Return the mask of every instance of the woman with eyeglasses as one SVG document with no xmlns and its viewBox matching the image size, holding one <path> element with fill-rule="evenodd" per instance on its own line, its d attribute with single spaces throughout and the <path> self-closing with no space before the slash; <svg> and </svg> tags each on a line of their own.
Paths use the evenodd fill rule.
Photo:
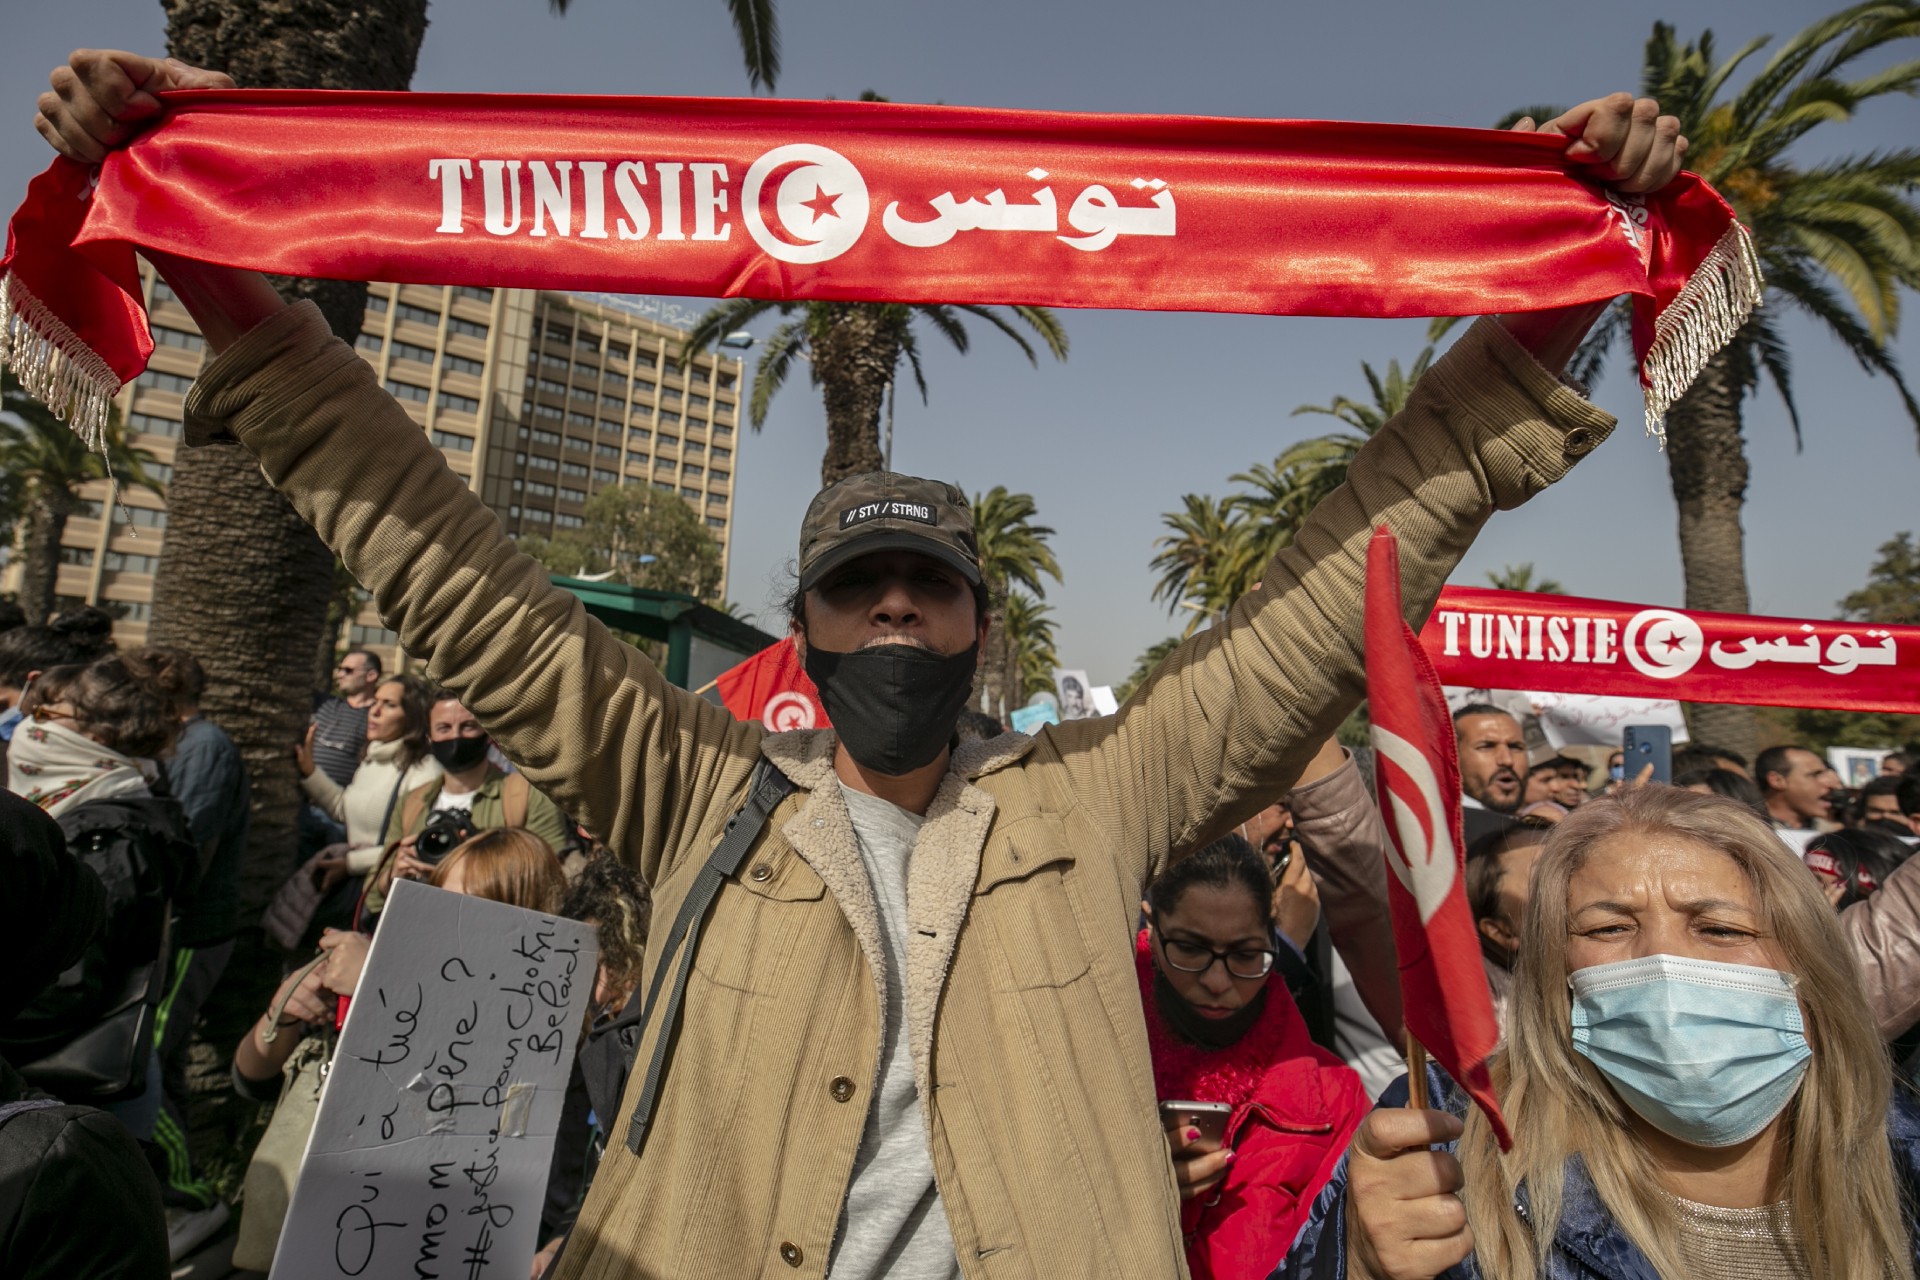
<svg viewBox="0 0 1920 1280">
<path fill-rule="evenodd" d="M 1187 1257 L 1194 1280 L 1252 1280 L 1266 1276 L 1285 1252 L 1371 1102 L 1357 1074 L 1314 1042 L 1284 983 L 1273 979 L 1278 948 L 1289 945 L 1276 935 L 1272 918 L 1274 882 L 1267 861 L 1238 835 L 1229 835 L 1173 866 L 1147 888 L 1146 925 L 1138 937 L 1138 965 L 1155 1079 L 1181 1195 Z M 1219 1127 L 1186 1118 L 1226 1109 Z"/>
</svg>

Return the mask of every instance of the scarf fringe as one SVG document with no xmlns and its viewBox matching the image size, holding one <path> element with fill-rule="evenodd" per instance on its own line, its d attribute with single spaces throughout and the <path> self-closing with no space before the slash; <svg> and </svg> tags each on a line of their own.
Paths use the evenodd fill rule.
<svg viewBox="0 0 1920 1280">
<path fill-rule="evenodd" d="M 1683 395 L 1708 361 L 1732 339 L 1763 299 L 1764 281 L 1760 262 L 1750 231 L 1736 220 L 1725 231 L 1672 302 L 1655 319 L 1653 341 L 1642 363 L 1646 410 L 1646 431 L 1665 447 L 1665 418 L 1669 409 Z"/>
<path fill-rule="evenodd" d="M 91 451 L 105 454 L 105 432 L 109 407 L 122 385 L 107 364 L 9 271 L 0 277 L 0 368 L 11 367 L 26 392 L 45 405 L 57 419 L 67 422 Z"/>
</svg>

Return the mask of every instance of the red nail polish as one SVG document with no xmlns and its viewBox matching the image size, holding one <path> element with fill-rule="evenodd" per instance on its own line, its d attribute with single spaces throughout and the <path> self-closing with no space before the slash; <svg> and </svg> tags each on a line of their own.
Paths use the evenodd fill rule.
<svg viewBox="0 0 1920 1280">
<path fill-rule="evenodd" d="M 1224 1163 L 1231 1164 L 1236 1158 L 1236 1154 L 1232 1149 L 1227 1149 L 1224 1154 Z"/>
<path fill-rule="evenodd" d="M 1200 1131 L 1196 1128 L 1190 1128 L 1185 1131 L 1184 1140 L 1188 1143 L 1195 1141 L 1200 1137 Z"/>
</svg>

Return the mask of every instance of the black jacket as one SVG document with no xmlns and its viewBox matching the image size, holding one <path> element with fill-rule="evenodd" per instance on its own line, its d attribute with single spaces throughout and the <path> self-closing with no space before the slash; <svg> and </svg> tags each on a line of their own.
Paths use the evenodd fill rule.
<svg viewBox="0 0 1920 1280">
<path fill-rule="evenodd" d="M 158 1185 L 136 1143 L 116 1118 L 85 1106 L 62 1105 L 18 1113 L 0 1127 L 0 1275 L 12 1280 L 162 1280 L 169 1275 L 167 1232 Z M 0 1104 L 48 1096 L 32 1088 L 4 1059 L 0 1059 Z"/>
</svg>

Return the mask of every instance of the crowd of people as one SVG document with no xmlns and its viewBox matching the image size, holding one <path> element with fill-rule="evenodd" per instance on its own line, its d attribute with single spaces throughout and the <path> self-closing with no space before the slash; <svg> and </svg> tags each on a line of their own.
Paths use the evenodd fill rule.
<svg viewBox="0 0 1920 1280">
<path fill-rule="evenodd" d="M 231 1088 L 275 1110 L 246 1174 L 234 1260 L 260 1270 L 271 1260 L 335 1036 L 398 878 L 593 923 L 602 956 L 544 1202 L 534 1277 L 821 1274 L 844 1280 L 1019 1276 L 1367 1277 L 1913 1276 L 1920 1114 L 1906 1089 L 1920 1010 L 1920 780 L 1903 757 L 1852 796 L 1810 750 L 1772 747 L 1754 760 L 1696 743 L 1677 756 L 1670 785 L 1528 746 L 1519 720 L 1490 702 L 1457 711 L 1467 893 L 1503 1029 L 1492 1080 L 1517 1142 L 1510 1153 L 1437 1067 L 1415 1108 L 1402 1063 L 1403 1009 L 1370 757 L 1334 736 L 1365 690 L 1358 643 L 1366 538 L 1382 522 L 1398 531 L 1408 608 L 1427 609 L 1482 523 L 1561 478 L 1613 425 L 1558 374 L 1598 309 L 1483 320 L 1431 369 L 1244 600 L 1169 656 L 1120 710 L 1017 735 L 969 710 L 992 604 L 966 499 L 952 485 L 884 472 L 848 477 L 815 496 L 801 525 L 790 637 L 835 727 L 774 735 L 680 689 L 552 586 L 309 303 L 289 307 L 259 276 L 177 258 L 159 263 L 214 353 L 187 402 L 189 439 L 237 441 L 370 590 L 425 675 L 385 672 L 375 654 L 350 650 L 295 757 L 309 808 L 266 917 L 241 919 L 232 880 L 247 843 L 248 775 L 232 742 L 200 714 L 206 678 L 191 653 L 115 646 L 92 610 L 0 634 L 0 699 L 8 702 L 6 942 L 17 949 L 0 1038 L 0 1170 L 40 1169 L 0 1239 L 6 1276 L 155 1276 L 225 1223 L 187 1137 L 178 1056 L 242 929 L 266 928 L 286 962 L 278 990 L 230 1053 Z M 156 107 L 149 90 L 216 83 L 178 64 L 90 52 L 56 75 L 41 129 L 68 156 L 95 161 Z M 1631 195 L 1671 180 L 1685 146 L 1652 104 L 1603 99 L 1552 122 L 1587 146 L 1601 179 Z M 654 903 L 693 926 L 658 1020 L 628 1017 L 660 954 Z"/>
</svg>

